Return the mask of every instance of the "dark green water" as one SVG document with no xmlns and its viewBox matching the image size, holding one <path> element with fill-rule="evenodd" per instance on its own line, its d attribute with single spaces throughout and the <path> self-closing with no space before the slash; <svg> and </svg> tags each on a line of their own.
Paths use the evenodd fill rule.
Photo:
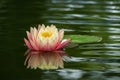
<svg viewBox="0 0 120 80">
<path fill-rule="evenodd" d="M 2 80 L 120 80 L 120 0 L 31 0 L 27 1 L 23 0 L 17 1 L 19 0 L 0 0 L 0 43 L 0 60 L 1 64 L 0 65 L 0 70 L 1 74 L 0 75 Z M 24 66 L 24 62 L 25 58 L 24 54 L 27 49 L 24 45 L 24 43 L 23 38 L 26 37 L 26 32 L 24 31 L 29 30 L 30 25 L 31 26 L 36 26 L 39 24 L 44 24 L 48 25 L 51 24 L 55 24 L 59 29 L 64 28 L 65 30 L 65 34 L 73 34 L 90 35 L 94 35 L 102 37 L 103 39 L 102 41 L 98 43 L 80 44 L 76 48 L 66 49 L 66 52 L 72 56 L 74 56 L 73 57 L 70 62 L 65 63 L 64 69 L 52 70 L 46 71 L 48 70 L 36 70 L 26 69 L 26 66 Z"/>
</svg>

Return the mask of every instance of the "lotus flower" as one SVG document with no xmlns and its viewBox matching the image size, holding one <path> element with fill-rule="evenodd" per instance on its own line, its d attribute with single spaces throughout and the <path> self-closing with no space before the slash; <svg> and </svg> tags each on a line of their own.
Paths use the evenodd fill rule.
<svg viewBox="0 0 120 80">
<path fill-rule="evenodd" d="M 54 69 L 63 68 L 64 66 L 63 60 L 65 60 L 64 57 L 64 56 L 68 57 L 68 56 L 64 51 L 60 51 L 48 52 L 34 51 L 28 50 L 26 54 L 27 54 L 26 60 L 25 61 L 25 65 L 27 65 L 27 68 L 35 69 L 39 68 L 40 69 L 46 70 L 45 69 L 49 70 L 47 69 Z"/>
<path fill-rule="evenodd" d="M 62 40 L 64 35 L 64 30 L 62 29 L 58 31 L 58 29 L 53 25 L 45 27 L 45 25 L 39 25 L 37 30 L 37 28 L 33 28 L 31 27 L 30 31 L 31 32 L 27 31 L 26 30 L 28 39 L 24 38 L 24 40 L 28 48 L 32 50 L 47 51 L 53 51 L 63 49 L 70 41 L 70 39 L 66 39 Z"/>
</svg>

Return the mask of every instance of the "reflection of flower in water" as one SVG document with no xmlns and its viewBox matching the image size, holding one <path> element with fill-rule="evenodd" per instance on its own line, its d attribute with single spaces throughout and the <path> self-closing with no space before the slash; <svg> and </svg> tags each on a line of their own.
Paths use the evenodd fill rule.
<svg viewBox="0 0 120 80">
<path fill-rule="evenodd" d="M 39 68 L 40 69 L 44 69 L 42 70 L 47 69 L 54 69 L 63 68 L 64 66 L 63 60 L 66 60 L 63 58 L 64 56 L 68 57 L 68 54 L 63 51 L 59 51 L 49 52 L 33 51 L 29 50 L 26 52 L 27 56 L 25 61 L 25 65 L 27 65 L 27 68 L 35 69 Z"/>
</svg>

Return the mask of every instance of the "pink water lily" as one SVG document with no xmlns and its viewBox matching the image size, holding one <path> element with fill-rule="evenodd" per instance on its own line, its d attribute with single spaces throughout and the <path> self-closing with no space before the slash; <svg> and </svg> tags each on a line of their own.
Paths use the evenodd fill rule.
<svg viewBox="0 0 120 80">
<path fill-rule="evenodd" d="M 28 48 L 32 50 L 47 51 L 53 51 L 63 49 L 70 41 L 70 39 L 64 39 L 63 41 L 64 31 L 63 29 L 62 29 L 58 31 L 58 29 L 53 25 L 52 25 L 45 27 L 45 25 L 39 25 L 38 28 L 34 28 L 36 27 L 32 28 L 31 26 L 30 31 L 31 32 L 27 31 L 27 35 L 28 39 L 24 38 L 24 40 Z"/>
</svg>

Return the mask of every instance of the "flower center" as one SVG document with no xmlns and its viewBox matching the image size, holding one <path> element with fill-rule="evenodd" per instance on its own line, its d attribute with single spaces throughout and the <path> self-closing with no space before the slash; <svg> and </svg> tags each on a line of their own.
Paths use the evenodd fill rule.
<svg viewBox="0 0 120 80">
<path fill-rule="evenodd" d="M 51 37 L 52 33 L 50 32 L 43 32 L 42 35 L 44 37 Z"/>
</svg>

